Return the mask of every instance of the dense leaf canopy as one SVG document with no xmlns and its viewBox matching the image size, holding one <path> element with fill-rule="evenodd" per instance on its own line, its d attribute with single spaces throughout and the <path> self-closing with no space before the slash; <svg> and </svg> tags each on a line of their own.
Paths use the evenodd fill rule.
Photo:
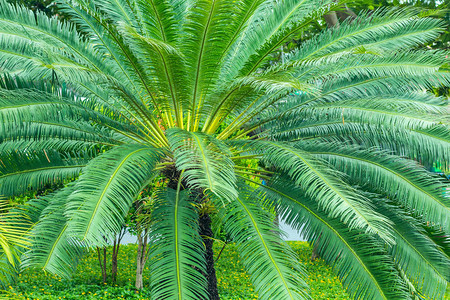
<svg viewBox="0 0 450 300">
<path fill-rule="evenodd" d="M 356 299 L 394 299 L 441 298 L 450 277 L 450 257 L 429 237 L 431 231 L 450 235 L 450 198 L 443 196 L 448 183 L 427 169 L 435 163 L 448 169 L 450 160 L 450 121 L 447 100 L 428 93 L 429 87 L 450 85 L 446 51 L 413 50 L 439 37 L 445 25 L 437 18 L 420 17 L 418 9 L 386 9 L 364 12 L 307 40 L 274 64 L 272 54 L 293 37 L 309 29 L 310 24 L 336 6 L 333 0 L 98 0 L 67 0 L 57 6 L 69 21 L 64 22 L 0 0 L 0 195 L 13 196 L 54 184 L 67 184 L 64 188 L 26 204 L 31 220 L 40 219 L 31 231 L 33 244 L 24 255 L 23 267 L 38 267 L 68 277 L 84 247 L 98 246 L 120 230 L 124 217 L 137 196 L 157 175 L 167 178 L 155 197 L 151 242 L 152 293 L 156 299 L 207 299 L 204 247 L 198 232 L 199 200 L 214 204 L 225 230 L 234 239 L 260 299 L 308 299 L 307 276 L 294 255 L 281 238 L 270 211 L 275 210 L 284 221 L 303 232 L 309 241 L 316 243 L 319 254 L 334 267 L 348 292 Z"/>
</svg>

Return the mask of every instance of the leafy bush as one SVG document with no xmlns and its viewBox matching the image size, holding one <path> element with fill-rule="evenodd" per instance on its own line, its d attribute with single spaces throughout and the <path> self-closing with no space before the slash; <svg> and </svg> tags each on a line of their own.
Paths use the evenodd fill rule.
<svg viewBox="0 0 450 300">
<path fill-rule="evenodd" d="M 97 299 L 150 299 L 150 292 L 146 288 L 138 295 L 134 289 L 134 280 L 136 261 L 136 245 L 127 245 L 122 247 L 119 256 L 119 274 L 117 284 L 113 285 L 101 285 L 101 272 L 98 262 L 97 253 L 93 251 L 89 252 L 82 260 L 71 280 L 63 279 L 39 270 L 28 270 L 21 274 L 16 285 L 10 288 L 11 296 L 20 299 L 38 299 L 42 300 L 51 299 Z M 239 259 L 236 249 L 233 244 L 228 244 L 216 264 L 220 297 L 224 300 L 251 299 L 257 299 L 258 297 L 251 284 L 249 277 Z M 350 299 L 343 290 L 337 278 L 332 271 L 322 260 L 310 261 L 311 249 L 305 242 L 290 242 L 289 244 L 299 256 L 301 261 L 310 274 L 309 281 L 311 288 L 311 295 L 313 299 Z M 144 275 L 144 285 L 149 287 L 149 279 L 148 267 Z M 221 245 L 216 242 L 215 249 L 216 254 L 220 251 Z"/>
</svg>

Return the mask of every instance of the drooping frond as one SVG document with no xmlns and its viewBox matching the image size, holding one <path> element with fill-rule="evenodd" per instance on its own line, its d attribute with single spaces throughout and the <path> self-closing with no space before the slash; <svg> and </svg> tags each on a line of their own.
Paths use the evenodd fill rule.
<svg viewBox="0 0 450 300">
<path fill-rule="evenodd" d="M 118 112 L 112 107 L 108 107 L 93 99 L 84 99 L 80 96 L 68 93 L 65 89 L 61 89 L 57 92 L 51 92 L 52 86 L 31 85 L 27 86 L 16 85 L 10 86 L 9 81 L 21 82 L 21 78 L 5 78 L 0 81 L 0 94 L 1 98 L 0 105 L 0 139 L 15 139 L 19 137 L 25 137 L 37 139 L 48 137 L 95 141 L 102 143 L 119 144 L 131 134 L 136 134 L 136 128 L 130 126 L 129 122 Z M 9 130 L 15 131 L 16 135 L 8 133 Z M 101 124 L 96 129 L 94 124 Z"/>
<path fill-rule="evenodd" d="M 342 131 L 336 137 L 334 133 L 327 137 L 318 138 L 330 143 L 338 142 L 354 146 L 355 144 L 362 145 L 368 149 L 372 147 L 383 149 L 400 156 L 405 156 L 419 161 L 426 166 L 431 166 L 437 161 L 441 163 L 443 167 L 448 167 L 450 156 L 450 134 L 450 129 L 444 125 L 437 125 L 426 129 L 414 130 L 389 130 L 385 128 L 366 126 L 359 128 L 365 128 L 364 131 L 352 132 L 347 135 L 341 133 L 348 132 L 348 128 Z"/>
<path fill-rule="evenodd" d="M 119 231 L 124 217 L 128 211 L 133 201 L 141 190 L 155 174 L 153 169 L 159 158 L 159 154 L 157 150 L 151 147 L 137 144 L 132 144 L 124 146 L 118 146 L 102 154 L 90 161 L 74 186 L 74 191 L 69 197 L 66 208 L 65 215 L 68 220 L 68 231 L 71 236 L 95 245 L 100 245 L 104 243 L 103 237 L 99 233 L 107 237 Z"/>
<path fill-rule="evenodd" d="M 189 198 L 190 196 L 188 190 L 181 191 L 180 189 L 181 179 L 177 190 L 169 189 L 158 196 L 155 205 L 155 210 L 152 215 L 155 222 L 151 229 L 150 270 L 152 299 L 176 299 L 181 300 L 190 299 L 194 300 L 201 299 L 208 300 L 208 294 L 206 288 L 207 284 L 204 275 L 205 271 L 204 258 L 204 247 L 198 232 L 198 212 Z"/>
<path fill-rule="evenodd" d="M 305 151 L 280 142 L 266 142 L 265 141 L 250 143 L 247 147 L 250 149 L 256 150 L 261 153 L 263 159 L 273 167 L 285 174 L 306 194 L 317 201 L 319 207 L 328 213 L 330 217 L 339 219 L 350 228 L 357 228 L 369 233 L 377 233 L 388 241 L 392 241 L 388 230 L 389 222 L 387 219 L 373 211 L 370 201 L 341 179 L 344 177 L 339 173 L 334 171 L 325 164 L 315 158 Z"/>
<path fill-rule="evenodd" d="M 30 220 L 20 211 L 11 206 L 5 199 L 0 198 L 0 289 L 6 289 L 6 287 L 14 282 L 18 273 L 19 267 L 19 260 L 23 249 L 29 246 L 28 231 L 31 224 Z"/>
<path fill-rule="evenodd" d="M 316 79 L 323 80 L 338 80 L 342 79 L 349 80 L 360 78 L 381 77 L 396 77 L 407 76 L 411 77 L 415 76 L 428 75 L 432 77 L 438 76 L 437 72 L 441 66 L 446 63 L 446 51 L 434 51 L 433 55 L 429 56 L 429 53 L 424 51 L 404 51 L 404 52 L 381 56 L 370 54 L 362 54 L 346 56 L 334 63 L 324 64 L 320 62 L 306 62 L 294 68 L 296 77 L 302 80 L 312 80 Z M 447 82 L 449 77 L 447 73 Z"/>
<path fill-rule="evenodd" d="M 434 176 L 417 163 L 413 161 L 389 154 L 383 151 L 377 151 L 376 149 L 364 150 L 340 144 L 306 144 L 305 150 L 316 156 L 326 160 L 339 170 L 345 173 L 353 180 L 362 185 L 368 185 L 382 194 L 386 194 L 400 202 L 416 215 L 420 215 L 424 220 L 439 224 L 448 232 L 450 232 L 450 201 L 446 199 L 442 192 L 446 186 L 440 177 Z"/>
<path fill-rule="evenodd" d="M 379 211 L 389 217 L 394 223 L 393 228 L 396 244 L 391 246 L 389 252 L 394 258 L 397 264 L 403 269 L 406 276 L 418 292 L 432 299 L 438 299 L 445 294 L 447 283 L 450 277 L 450 259 L 444 255 L 440 248 L 427 236 L 424 230 L 417 220 L 401 212 L 394 206 L 382 203 L 383 199 L 379 199 Z"/>
<path fill-rule="evenodd" d="M 319 208 L 316 202 L 287 181 L 275 181 L 268 187 L 262 186 L 261 189 L 274 204 L 282 220 L 296 229 L 301 230 L 306 239 L 318 244 L 318 253 L 327 263 L 333 266 L 347 291 L 354 299 L 409 299 L 404 284 L 395 269 L 393 260 L 386 251 L 384 245 L 376 236 L 356 230 L 350 230 L 346 223 L 342 222 L 338 219 L 329 217 L 325 211 Z"/>
<path fill-rule="evenodd" d="M 173 151 L 176 166 L 179 171 L 184 171 L 186 181 L 190 188 L 199 188 L 209 190 L 222 199 L 230 201 L 237 197 L 237 193 L 235 185 L 234 162 L 230 159 L 231 152 L 222 141 L 216 139 L 212 136 L 200 133 L 195 133 L 173 128 L 175 129 L 168 130 L 167 134 L 171 149 Z"/>
<path fill-rule="evenodd" d="M 36 152 L 28 152 L 24 150 L 23 152 L 6 152 L 0 159 L 0 194 L 6 196 L 16 196 L 28 191 L 35 191 L 47 186 L 54 186 L 62 183 L 66 180 L 71 180 L 79 176 L 80 173 L 92 156 L 86 153 L 86 157 L 81 156 L 77 157 L 65 157 L 53 150 L 43 150 Z"/>
<path fill-rule="evenodd" d="M 12 208 L 4 198 L 0 198 L 0 255 L 5 255 L 10 265 L 14 266 L 17 258 L 17 252 L 14 248 L 22 248 L 27 247 L 29 243 L 26 236 L 29 225 L 30 227 L 29 221 L 25 217 L 20 211 L 13 210 Z"/>
<path fill-rule="evenodd" d="M 68 224 L 67 219 L 64 215 L 65 208 L 70 194 L 74 191 L 74 183 L 54 193 L 37 200 L 48 204 L 41 212 L 40 219 L 33 227 L 30 233 L 32 239 L 31 246 L 24 254 L 22 262 L 22 268 L 36 267 L 62 277 L 70 277 L 77 266 L 78 260 L 83 253 L 83 245 L 68 235 L 67 228 Z"/>
<path fill-rule="evenodd" d="M 247 270 L 250 274 L 253 284 L 261 299 L 308 299 L 308 287 L 305 280 L 305 271 L 298 262 L 298 258 L 281 238 L 282 233 L 275 227 L 272 216 L 262 208 L 258 194 L 241 185 L 238 199 L 223 206 L 218 200 L 216 204 L 219 208 L 219 212 L 224 229 L 231 237 L 236 244 L 238 252 Z"/>
<path fill-rule="evenodd" d="M 7 287 L 16 280 L 17 276 L 19 272 L 18 268 L 13 265 L 9 263 L 8 259 L 5 254 L 1 254 L 0 257 L 0 288 L 2 289 L 0 292 L 0 299 L 4 300 L 9 299 L 11 295 L 6 291 Z M 15 264 L 17 264 L 19 260 L 15 259 Z"/>
<path fill-rule="evenodd" d="M 3 0 L 0 4 L 0 31 L 2 34 L 2 39 L 9 40 L 26 40 L 31 45 L 36 45 L 36 47 L 50 46 L 53 51 L 58 54 L 67 53 L 73 57 L 76 61 L 87 65 L 97 70 L 101 70 L 106 73 L 115 74 L 108 65 L 104 64 L 104 61 L 97 56 L 98 53 L 93 46 L 85 41 L 72 25 L 60 22 L 55 18 L 48 18 L 44 13 L 40 12 L 35 13 L 27 8 L 20 6 L 11 4 Z"/>
</svg>

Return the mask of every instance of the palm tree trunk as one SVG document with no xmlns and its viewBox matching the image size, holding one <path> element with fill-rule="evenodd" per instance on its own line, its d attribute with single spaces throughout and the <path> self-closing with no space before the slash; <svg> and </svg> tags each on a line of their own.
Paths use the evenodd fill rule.
<svg viewBox="0 0 450 300">
<path fill-rule="evenodd" d="M 112 283 L 115 284 L 117 279 L 117 273 L 118 267 L 117 269 L 118 259 L 118 253 L 120 244 L 115 238 L 112 251 L 111 266 L 111 271 Z"/>
<path fill-rule="evenodd" d="M 213 246 L 213 233 L 211 227 L 211 219 L 208 213 L 203 213 L 199 219 L 199 232 L 203 239 L 206 250 L 205 256 L 206 260 L 206 272 L 205 276 L 207 280 L 208 286 L 208 292 L 211 300 L 216 300 L 220 299 L 218 294 L 217 281 L 214 265 Z"/>
</svg>

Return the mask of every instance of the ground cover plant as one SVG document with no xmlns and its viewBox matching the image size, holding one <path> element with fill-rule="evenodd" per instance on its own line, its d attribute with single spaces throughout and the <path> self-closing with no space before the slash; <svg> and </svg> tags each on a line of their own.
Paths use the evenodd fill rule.
<svg viewBox="0 0 450 300">
<path fill-rule="evenodd" d="M 112 285 L 110 279 L 106 285 L 102 284 L 101 273 L 95 251 L 83 258 L 73 276 L 73 280 L 68 280 L 37 270 L 27 270 L 20 276 L 17 284 L 12 286 L 11 292 L 16 294 L 18 299 L 60 299 L 79 299 L 83 297 L 89 299 L 115 299 L 120 298 L 131 299 L 150 299 L 150 294 L 148 289 L 150 276 L 148 266 L 144 274 L 144 290 L 139 294 L 135 295 L 134 278 L 136 268 L 136 245 L 125 245 L 119 257 L 119 275 L 117 284 Z M 218 285 L 220 298 L 225 300 L 252 299 L 257 299 L 257 294 L 252 286 L 249 274 L 245 272 L 244 266 L 240 260 L 235 245 L 231 244 L 225 248 L 215 268 L 218 274 Z M 311 287 L 311 295 L 313 299 L 349 299 L 336 276 L 323 260 L 319 259 L 313 262 L 309 261 L 313 249 L 304 242 L 287 242 L 299 256 L 300 261 L 310 273 L 308 281 Z M 216 253 L 221 249 L 218 243 L 215 247 Z"/>
<path fill-rule="evenodd" d="M 66 22 L 0 0 L 0 194 L 10 197 L 52 186 L 56 192 L 30 200 L 21 208 L 31 222 L 31 246 L 23 251 L 22 268 L 37 267 L 60 276 L 71 276 L 86 247 L 102 246 L 122 229 L 125 217 L 144 189 L 151 186 L 148 238 L 149 242 L 150 295 L 155 299 L 218 299 L 218 291 L 213 259 L 211 214 L 234 243 L 255 290 L 262 299 L 309 299 L 311 292 L 306 268 L 298 262 L 297 255 L 279 236 L 275 215 L 302 232 L 316 247 L 317 253 L 336 271 L 348 294 L 357 299 L 413 299 L 421 296 L 441 300 L 450 277 L 448 242 L 450 227 L 449 199 L 442 194 L 449 182 L 427 170 L 436 163 L 447 169 L 450 161 L 450 123 L 447 99 L 427 92 L 433 87 L 450 85 L 446 50 L 421 50 L 421 46 L 434 40 L 443 32 L 444 23 L 414 8 L 393 8 L 364 12 L 304 41 L 278 61 L 273 56 L 286 41 L 308 29 L 312 23 L 340 5 L 334 0 L 129 0 L 68 0 L 58 4 Z"/>
</svg>

